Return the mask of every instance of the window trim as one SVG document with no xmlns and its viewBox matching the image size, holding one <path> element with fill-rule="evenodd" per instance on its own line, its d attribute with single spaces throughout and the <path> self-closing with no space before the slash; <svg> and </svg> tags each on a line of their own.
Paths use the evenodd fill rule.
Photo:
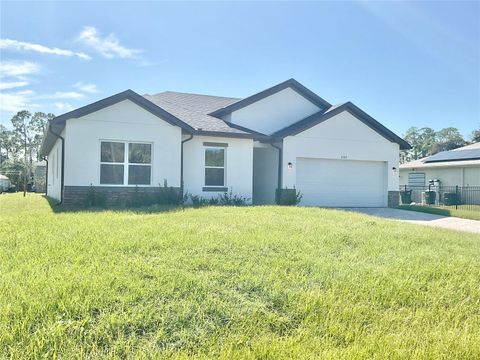
<svg viewBox="0 0 480 360">
<path fill-rule="evenodd" d="M 203 177 L 204 179 L 203 183 L 204 185 L 202 189 L 204 191 L 222 191 L 217 189 L 221 189 L 228 188 L 227 183 L 227 146 L 217 146 L 207 145 L 206 146 L 204 142 L 203 161 L 204 161 L 203 166 Z M 220 149 L 224 151 L 224 166 L 207 166 L 205 157 L 207 149 Z M 206 185 L 206 176 L 205 171 L 207 168 L 220 169 L 224 169 L 224 178 L 223 185 Z"/>
<path fill-rule="evenodd" d="M 153 187 L 153 175 L 154 153 L 154 146 L 153 142 L 132 140 L 123 140 L 99 139 L 98 158 L 98 182 L 99 186 L 120 187 Z M 124 157 L 123 162 L 101 162 L 101 148 L 102 142 L 124 143 Z M 101 165 L 120 165 L 124 166 L 123 180 L 123 184 L 113 184 L 101 183 Z M 147 164 L 143 163 L 129 163 L 129 143 L 138 144 L 148 144 L 151 146 L 150 163 Z M 128 184 L 129 168 L 130 165 L 141 166 L 150 166 L 150 184 Z"/>
</svg>

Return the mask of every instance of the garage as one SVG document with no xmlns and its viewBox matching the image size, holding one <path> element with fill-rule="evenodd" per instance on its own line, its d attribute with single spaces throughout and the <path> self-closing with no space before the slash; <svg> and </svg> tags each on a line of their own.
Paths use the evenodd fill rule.
<svg viewBox="0 0 480 360">
<path fill-rule="evenodd" d="M 386 207 L 387 189 L 387 169 L 386 162 L 380 161 L 367 161 L 309 158 L 297 158 L 297 188 L 303 195 L 301 205 L 312 206 L 339 207 Z"/>
</svg>

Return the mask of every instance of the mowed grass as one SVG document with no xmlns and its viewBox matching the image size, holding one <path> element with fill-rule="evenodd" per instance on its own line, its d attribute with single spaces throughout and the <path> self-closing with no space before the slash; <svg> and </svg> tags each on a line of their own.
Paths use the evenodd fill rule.
<svg viewBox="0 0 480 360">
<path fill-rule="evenodd" d="M 278 207 L 216 207 L 155 212 L 155 208 L 143 211 L 53 212 L 43 196 L 29 194 L 25 199 L 16 194 L 0 195 L 0 358 L 133 358 L 314 359 L 480 359 L 480 236 L 379 219 L 350 212 L 312 208 Z"/>
<path fill-rule="evenodd" d="M 437 207 L 433 206 L 411 205 L 400 205 L 399 208 L 404 210 L 408 210 L 421 212 L 435 214 L 435 215 L 450 216 L 468 219 L 476 220 L 480 220 L 480 205 L 460 205 L 456 208 L 455 206 L 447 206 Z"/>
</svg>

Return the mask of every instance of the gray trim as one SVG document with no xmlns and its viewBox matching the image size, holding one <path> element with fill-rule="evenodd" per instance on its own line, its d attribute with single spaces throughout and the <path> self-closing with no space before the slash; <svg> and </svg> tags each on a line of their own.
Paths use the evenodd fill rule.
<svg viewBox="0 0 480 360">
<path fill-rule="evenodd" d="M 193 139 L 193 134 L 189 134 L 189 137 L 186 139 L 181 141 L 181 155 L 180 174 L 180 182 L 182 197 L 184 194 L 184 168 L 183 170 L 184 164 L 184 144 L 189 141 Z"/>
<path fill-rule="evenodd" d="M 288 88 L 292 89 L 305 98 L 324 110 L 332 105 L 326 101 L 304 86 L 294 79 L 293 78 L 246 98 L 211 113 L 209 115 L 217 117 L 221 117 L 240 109 L 276 93 Z"/>
<path fill-rule="evenodd" d="M 126 206 L 135 194 L 151 194 L 151 196 L 155 196 L 162 187 L 158 186 L 132 187 L 134 186 L 93 186 L 94 190 L 97 194 L 105 195 L 105 206 Z M 76 207 L 85 205 L 85 201 L 92 186 L 65 186 L 64 200 L 63 205 L 67 207 L 72 206 Z M 173 187 L 176 191 L 180 192 L 182 188 L 178 187 Z"/>
<path fill-rule="evenodd" d="M 66 120 L 73 118 L 81 117 L 97 111 L 125 100 L 129 100 L 165 121 L 173 125 L 181 127 L 181 128 L 190 132 L 194 132 L 194 128 L 147 99 L 131 90 L 130 89 L 82 107 L 59 116 L 49 121 L 49 127 L 57 126 L 60 127 L 59 133 L 64 129 Z M 43 141 L 40 152 L 41 156 L 47 155 L 53 145 L 48 140 L 48 132 Z"/>
<path fill-rule="evenodd" d="M 228 143 L 211 142 L 203 142 L 203 146 L 220 147 L 228 147 Z"/>
<path fill-rule="evenodd" d="M 388 191 L 388 195 L 387 206 L 391 208 L 394 208 L 399 206 L 400 199 L 400 195 L 399 191 Z"/>
<path fill-rule="evenodd" d="M 287 136 L 293 136 L 323 122 L 344 111 L 347 111 L 375 131 L 387 139 L 400 145 L 400 149 L 405 150 L 411 148 L 410 144 L 395 134 L 351 102 L 347 102 L 326 113 L 318 112 L 302 120 L 276 132 L 271 135 L 272 138 L 278 140 L 282 139 Z"/>
<path fill-rule="evenodd" d="M 237 138 L 252 139 L 262 141 L 268 141 L 269 137 L 265 135 L 261 135 L 253 133 L 239 133 L 227 132 L 211 131 L 201 130 L 197 130 L 192 132 L 194 133 L 192 134 L 199 135 L 209 136 L 216 137 L 222 137 Z"/>
<path fill-rule="evenodd" d="M 228 187 L 204 187 L 203 186 L 202 191 L 207 192 L 226 192 L 228 191 Z"/>
<path fill-rule="evenodd" d="M 50 133 L 61 141 L 61 148 L 62 152 L 61 163 L 61 183 L 60 200 L 58 204 L 56 205 L 60 205 L 63 203 L 64 197 L 64 192 L 65 164 L 65 140 L 61 135 L 54 132 L 51 128 L 52 127 L 48 127 L 48 132 Z M 48 182 L 46 185 L 48 189 Z"/>
</svg>

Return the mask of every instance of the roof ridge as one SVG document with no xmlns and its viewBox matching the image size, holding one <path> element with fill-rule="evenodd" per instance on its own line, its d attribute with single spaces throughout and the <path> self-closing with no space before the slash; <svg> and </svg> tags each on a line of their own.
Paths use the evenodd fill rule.
<svg viewBox="0 0 480 360">
<path fill-rule="evenodd" d="M 144 95 L 154 96 L 166 93 L 180 94 L 189 95 L 201 96 L 208 97 L 220 98 L 225 99 L 238 100 L 242 100 L 242 98 L 234 97 L 222 96 L 206 94 L 193 93 L 187 92 L 183 92 L 167 90 L 165 91 L 154 94 L 146 94 Z"/>
<path fill-rule="evenodd" d="M 166 102 L 171 105 L 181 108 L 184 110 L 198 114 L 205 116 L 207 116 L 211 118 L 218 119 L 208 114 L 206 114 L 194 109 L 186 107 L 182 104 L 181 104 L 167 100 L 163 99 L 159 99 L 162 101 Z M 146 95 L 149 96 L 153 96 L 151 95 Z"/>
</svg>

